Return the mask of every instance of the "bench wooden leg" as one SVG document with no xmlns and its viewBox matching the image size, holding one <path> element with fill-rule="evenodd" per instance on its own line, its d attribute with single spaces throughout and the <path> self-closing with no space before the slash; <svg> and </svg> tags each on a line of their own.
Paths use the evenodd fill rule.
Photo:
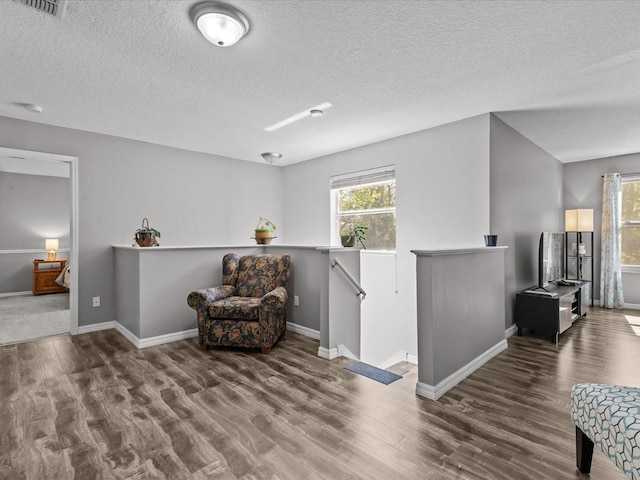
<svg viewBox="0 0 640 480">
<path fill-rule="evenodd" d="M 271 350 L 271 347 L 263 347 L 262 349 L 261 347 L 261 352 L 264 354 L 269 354 Z"/>
<path fill-rule="evenodd" d="M 202 343 L 200 345 L 201 350 L 206 351 L 209 349 L 209 345 Z"/>
<path fill-rule="evenodd" d="M 590 473 L 594 446 L 594 444 L 584 433 L 581 429 L 576 426 L 576 455 L 577 467 L 580 472 L 586 474 Z"/>
</svg>

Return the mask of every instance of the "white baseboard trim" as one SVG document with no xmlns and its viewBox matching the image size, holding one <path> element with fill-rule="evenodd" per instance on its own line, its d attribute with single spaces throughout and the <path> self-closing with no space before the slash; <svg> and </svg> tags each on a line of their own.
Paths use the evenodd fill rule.
<svg viewBox="0 0 640 480">
<path fill-rule="evenodd" d="M 505 330 L 505 339 L 507 339 L 513 336 L 517 333 L 517 327 L 515 323 Z"/>
<path fill-rule="evenodd" d="M 423 397 L 427 398 L 431 400 L 436 400 L 440 397 L 436 395 L 436 389 L 432 386 L 418 381 L 416 384 L 416 394 Z"/>
<path fill-rule="evenodd" d="M 21 296 L 33 295 L 33 291 L 22 291 L 20 292 L 19 292 L 0 293 L 0 298 L 8 297 Z"/>
<path fill-rule="evenodd" d="M 119 332 L 137 348 L 142 349 L 158 345 L 196 337 L 198 336 L 198 328 L 152 337 L 140 339 L 126 328 L 117 322 L 115 322 L 115 329 Z"/>
<path fill-rule="evenodd" d="M 640 304 L 628 303 L 624 303 L 624 309 L 639 310 L 640 310 Z M 600 301 L 598 300 L 594 300 L 594 306 L 600 306 Z"/>
<path fill-rule="evenodd" d="M 417 356 L 408 354 L 406 351 L 400 351 L 395 354 L 379 364 L 376 368 L 386 369 L 400 362 L 406 362 L 414 364 L 417 364 Z"/>
<path fill-rule="evenodd" d="M 115 324 L 114 320 L 109 322 L 105 322 L 94 324 L 82 326 L 78 326 L 78 334 L 82 334 L 111 329 L 115 328 Z"/>
<path fill-rule="evenodd" d="M 198 328 L 188 330 L 152 337 L 148 338 L 140 339 L 138 347 L 140 349 L 146 348 L 162 344 L 169 343 L 186 339 L 198 337 Z"/>
<path fill-rule="evenodd" d="M 417 381 L 416 386 L 416 394 L 436 401 L 439 398 L 456 385 L 495 356 L 507 349 L 508 345 L 506 339 L 504 339 L 464 366 L 434 386 Z"/>
<path fill-rule="evenodd" d="M 300 334 L 320 341 L 320 331 L 309 328 L 295 323 L 287 322 L 287 329 L 295 333 Z"/>
<path fill-rule="evenodd" d="M 338 349 L 336 348 L 328 349 L 324 347 L 320 346 L 318 349 L 318 356 L 325 359 L 330 360 L 332 360 L 338 357 Z"/>
<path fill-rule="evenodd" d="M 138 337 L 136 336 L 125 327 L 116 321 L 114 323 L 114 328 L 120 333 L 131 343 L 138 348 L 139 341 L 140 341 Z"/>
</svg>

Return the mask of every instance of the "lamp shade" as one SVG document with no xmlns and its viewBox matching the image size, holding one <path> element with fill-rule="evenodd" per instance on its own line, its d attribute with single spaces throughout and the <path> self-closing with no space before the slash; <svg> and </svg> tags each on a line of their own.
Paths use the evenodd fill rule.
<svg viewBox="0 0 640 480">
<path fill-rule="evenodd" d="M 592 232 L 594 228 L 593 219 L 593 209 L 573 209 L 565 211 L 565 231 L 570 232 Z"/>
<path fill-rule="evenodd" d="M 59 249 L 59 239 L 55 238 L 51 238 L 49 239 L 45 239 L 45 249 L 48 251 L 54 251 Z"/>
</svg>

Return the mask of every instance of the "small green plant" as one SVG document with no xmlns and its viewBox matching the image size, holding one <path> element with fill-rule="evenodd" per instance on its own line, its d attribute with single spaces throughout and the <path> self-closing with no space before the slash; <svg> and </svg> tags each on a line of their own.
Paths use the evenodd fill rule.
<svg viewBox="0 0 640 480">
<path fill-rule="evenodd" d="M 264 231 L 275 232 L 276 230 L 276 226 L 269 220 L 265 218 L 261 217 L 260 217 L 259 221 L 255 229 L 257 231 Z"/>
<path fill-rule="evenodd" d="M 368 230 L 368 226 L 356 225 L 354 226 L 345 228 L 344 232 L 341 237 L 345 238 L 346 242 L 349 242 L 353 239 L 365 249 L 366 249 L 365 241 L 366 239 L 366 230 Z"/>
</svg>

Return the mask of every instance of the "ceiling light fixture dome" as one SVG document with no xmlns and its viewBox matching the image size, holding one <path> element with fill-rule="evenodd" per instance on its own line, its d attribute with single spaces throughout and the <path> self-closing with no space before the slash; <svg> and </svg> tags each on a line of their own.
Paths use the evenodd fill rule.
<svg viewBox="0 0 640 480">
<path fill-rule="evenodd" d="M 198 29 L 208 41 L 218 46 L 225 47 L 231 46 L 236 43 L 249 32 L 249 24 L 248 20 L 242 12 L 232 6 L 216 2 L 203 2 L 194 5 L 191 11 L 191 18 Z"/>
<path fill-rule="evenodd" d="M 275 152 L 267 152 L 260 154 L 267 163 L 272 164 L 278 161 L 282 158 L 282 154 Z"/>
</svg>

